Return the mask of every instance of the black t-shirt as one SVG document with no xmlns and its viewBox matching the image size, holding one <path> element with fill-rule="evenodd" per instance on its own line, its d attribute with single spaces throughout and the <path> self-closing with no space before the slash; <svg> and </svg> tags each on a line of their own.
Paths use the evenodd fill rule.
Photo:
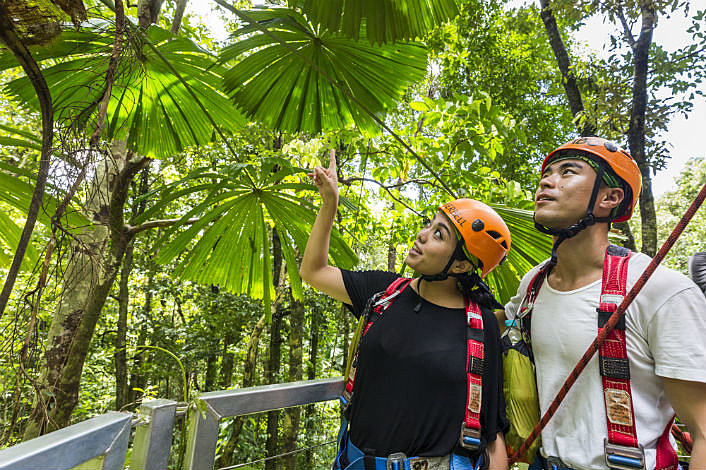
<svg viewBox="0 0 706 470">
<path fill-rule="evenodd" d="M 350 440 L 365 453 L 383 457 L 395 452 L 403 452 L 409 456 L 443 456 L 453 451 L 459 439 L 466 403 L 467 378 L 466 373 L 466 316 L 463 308 L 446 308 L 423 300 L 411 287 L 407 287 L 373 324 L 360 343 L 354 394 L 350 418 Z M 494 441 L 498 433 L 508 428 L 502 386 L 502 367 L 499 331 L 493 311 L 482 307 L 484 327 L 485 363 L 481 411 L 482 435 L 486 443 Z M 381 271 L 356 272 L 341 270 L 354 313 L 358 318 L 372 295 L 385 289 L 399 274 Z M 422 301 L 422 307 L 418 313 L 413 310 Z"/>
</svg>

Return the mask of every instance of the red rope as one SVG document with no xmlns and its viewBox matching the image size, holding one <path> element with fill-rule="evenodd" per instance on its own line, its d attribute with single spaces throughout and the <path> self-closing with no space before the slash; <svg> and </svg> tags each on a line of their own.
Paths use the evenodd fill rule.
<svg viewBox="0 0 706 470">
<path fill-rule="evenodd" d="M 690 433 L 682 431 L 675 423 L 672 425 L 671 432 L 677 441 L 681 443 L 685 451 L 691 454 L 693 442 Z"/>
<path fill-rule="evenodd" d="M 538 436 L 554 414 L 570 389 L 596 352 L 605 341 L 607 336 L 614 328 L 621 316 L 625 314 L 625 310 L 629 306 L 679 237 L 705 199 L 706 195 L 706 183 L 655 256 L 632 288 L 623 300 L 617 310 L 613 313 L 596 338 L 586 351 L 574 369 L 569 375 L 565 382 L 535 428 L 518 450 L 510 458 L 510 466 L 519 460 Z"/>
</svg>

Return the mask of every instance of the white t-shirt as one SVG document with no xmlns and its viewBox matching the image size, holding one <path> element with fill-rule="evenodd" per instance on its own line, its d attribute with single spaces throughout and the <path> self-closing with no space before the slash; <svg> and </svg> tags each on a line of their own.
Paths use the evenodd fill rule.
<svg viewBox="0 0 706 470">
<path fill-rule="evenodd" d="M 630 365 L 631 383 L 638 441 L 645 447 L 646 469 L 654 469 L 656 465 L 656 443 L 674 413 L 665 393 L 660 377 L 706 382 L 706 298 L 700 289 L 687 277 L 667 268 L 658 267 L 627 310 L 626 319 L 627 351 Z M 601 279 L 574 291 L 557 291 L 545 280 L 536 299 L 532 315 L 531 336 L 535 359 L 540 407 L 544 413 L 569 375 L 598 333 L 597 312 L 601 287 Z M 578 469 L 605 469 L 604 446 L 607 430 L 602 384 L 596 353 L 541 434 L 544 456 L 557 456 L 568 466 Z M 632 287 L 649 263 L 651 258 L 643 254 L 633 252 L 628 265 L 627 292 Z M 522 280 L 517 294 L 505 307 L 507 318 L 512 319 L 527 291 L 527 287 L 539 267 L 534 267 Z"/>
</svg>

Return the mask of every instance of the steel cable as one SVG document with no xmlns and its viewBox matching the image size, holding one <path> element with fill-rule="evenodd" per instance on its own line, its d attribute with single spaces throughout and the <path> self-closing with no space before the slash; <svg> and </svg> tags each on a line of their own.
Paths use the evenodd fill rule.
<svg viewBox="0 0 706 470">
<path fill-rule="evenodd" d="M 232 466 L 224 467 L 219 468 L 218 470 L 230 470 L 247 466 L 258 463 L 264 462 L 275 459 L 303 452 L 304 451 L 320 447 L 337 442 L 337 440 L 332 440 L 317 444 L 307 447 L 296 449 L 295 450 L 272 456 L 244 463 L 238 464 Z"/>
</svg>

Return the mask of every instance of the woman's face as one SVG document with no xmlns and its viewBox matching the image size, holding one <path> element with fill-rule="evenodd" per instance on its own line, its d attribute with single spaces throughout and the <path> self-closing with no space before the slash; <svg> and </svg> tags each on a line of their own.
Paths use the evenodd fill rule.
<svg viewBox="0 0 706 470">
<path fill-rule="evenodd" d="M 455 250 L 458 240 L 456 233 L 451 222 L 446 215 L 440 212 L 436 212 L 433 219 L 426 224 L 418 233 L 413 244 L 408 253 L 405 262 L 419 274 L 433 275 L 441 272 L 445 267 Z"/>
</svg>

